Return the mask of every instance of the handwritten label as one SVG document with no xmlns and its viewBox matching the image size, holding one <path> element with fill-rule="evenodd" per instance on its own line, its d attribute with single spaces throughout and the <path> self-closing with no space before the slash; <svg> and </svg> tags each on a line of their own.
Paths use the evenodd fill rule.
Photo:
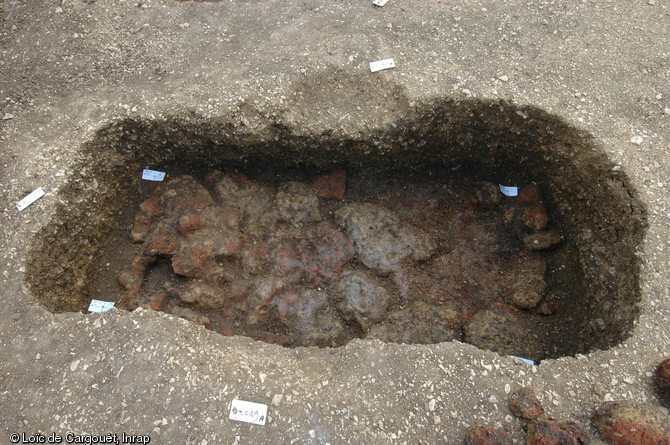
<svg viewBox="0 0 670 445">
<path fill-rule="evenodd" d="M 98 300 L 93 299 L 90 303 L 88 309 L 89 312 L 104 312 L 110 310 L 115 304 L 114 302 L 110 302 L 106 301 Z"/>
<path fill-rule="evenodd" d="M 393 68 L 395 67 L 395 63 L 393 58 L 390 58 L 381 60 L 378 61 L 370 62 L 370 68 L 371 72 L 376 72 L 382 70 Z"/>
<path fill-rule="evenodd" d="M 37 200 L 45 195 L 44 190 L 40 187 L 39 187 L 28 195 L 22 199 L 17 203 L 17 208 L 20 212 L 26 208 Z"/>
<path fill-rule="evenodd" d="M 259 425 L 265 425 L 267 417 L 267 405 L 235 399 L 232 401 L 229 419 Z"/>
<path fill-rule="evenodd" d="M 500 190 L 504 195 L 512 197 L 517 196 L 518 196 L 518 187 L 514 186 L 507 186 L 499 185 L 500 189 Z"/>
<path fill-rule="evenodd" d="M 373 4 L 377 6 L 382 7 L 389 1 L 387 0 L 373 0 Z"/>
<path fill-rule="evenodd" d="M 158 182 L 162 181 L 165 177 L 166 173 L 165 172 L 155 171 L 154 170 L 144 169 L 142 175 L 142 179 L 152 181 L 158 181 Z"/>
<path fill-rule="evenodd" d="M 512 356 L 510 354 L 510 357 L 521 361 L 527 364 L 531 365 L 535 365 L 535 362 L 529 359 L 521 358 L 522 357 Z"/>
</svg>

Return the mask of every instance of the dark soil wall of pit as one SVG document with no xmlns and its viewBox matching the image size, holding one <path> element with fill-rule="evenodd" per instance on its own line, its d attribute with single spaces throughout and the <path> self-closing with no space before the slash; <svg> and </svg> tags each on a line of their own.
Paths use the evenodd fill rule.
<svg viewBox="0 0 670 445">
<path fill-rule="evenodd" d="M 639 262 L 634 253 L 644 234 L 645 211 L 622 171 L 615 171 L 593 139 L 539 109 L 515 107 L 507 103 L 478 101 L 455 102 L 447 100 L 416 107 L 406 119 L 396 122 L 392 129 L 371 132 L 355 139 L 328 134 L 298 136 L 278 120 L 268 119 L 268 126 L 252 130 L 240 124 L 237 116 L 210 121 L 195 115 L 182 115 L 158 120 L 128 119 L 110 124 L 82 146 L 83 160 L 60 194 L 63 202 L 51 222 L 38 233 L 31 249 L 26 276 L 27 285 L 43 305 L 55 312 L 84 310 L 91 298 L 106 299 L 101 295 L 86 294 L 98 270 L 99 258 L 119 227 L 124 209 L 135 208 L 146 194 L 146 185 L 138 177 L 142 168 L 193 170 L 199 171 L 233 165 L 241 168 L 273 165 L 279 170 L 329 171 L 338 167 L 351 171 L 410 175 L 429 170 L 467 174 L 472 181 L 482 180 L 508 185 L 540 183 L 552 215 L 557 216 L 573 262 L 582 277 L 583 294 L 566 296 L 572 306 L 571 337 L 563 340 L 561 346 L 545 355 L 551 357 L 610 347 L 627 337 L 637 315 Z"/>
</svg>

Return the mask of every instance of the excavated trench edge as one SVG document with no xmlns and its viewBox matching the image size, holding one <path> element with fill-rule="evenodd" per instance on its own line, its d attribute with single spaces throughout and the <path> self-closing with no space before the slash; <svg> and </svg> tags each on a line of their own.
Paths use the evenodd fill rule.
<svg viewBox="0 0 670 445">
<path fill-rule="evenodd" d="M 638 314 L 640 261 L 635 254 L 646 230 L 646 211 L 625 174 L 614 167 L 591 136 L 565 123 L 559 118 L 534 107 L 518 107 L 505 102 L 472 100 L 465 101 L 441 100 L 419 106 L 385 130 L 377 130 L 355 138 L 331 134 L 303 135 L 268 118 L 268 126 L 251 129 L 239 124 L 239 116 L 232 116 L 211 120 L 192 114 L 174 115 L 160 119 L 130 118 L 113 122 L 98 131 L 94 138 L 82 145 L 82 159 L 59 194 L 62 202 L 51 221 L 35 237 L 29 254 L 26 281 L 30 290 L 43 305 L 53 312 L 78 311 L 88 303 L 86 288 L 94 273 L 94 258 L 107 247 L 123 206 L 134 200 L 141 181 L 137 174 L 142 168 L 188 165 L 198 168 L 210 168 L 227 163 L 277 163 L 287 167 L 327 169 L 335 166 L 365 169 L 419 171 L 433 165 L 463 166 L 481 179 L 504 184 L 518 184 L 542 181 L 562 220 L 562 229 L 576 248 L 584 278 L 580 320 L 574 324 L 574 336 L 559 355 L 571 355 L 614 346 L 628 337 Z"/>
</svg>

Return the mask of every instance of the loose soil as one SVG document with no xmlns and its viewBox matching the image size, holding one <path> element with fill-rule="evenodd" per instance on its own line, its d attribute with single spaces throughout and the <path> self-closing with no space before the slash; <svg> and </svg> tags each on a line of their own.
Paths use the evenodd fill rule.
<svg viewBox="0 0 670 445">
<path fill-rule="evenodd" d="M 425 171 L 420 174 L 376 175 L 369 172 L 289 172 L 191 171 L 171 175 L 164 184 L 144 183 L 145 200 L 127 207 L 110 248 L 99 257 L 98 272 L 88 289 L 89 297 L 118 295 L 121 308 L 131 310 L 141 306 L 178 315 L 225 335 L 242 335 L 286 346 L 340 346 L 355 338 L 373 338 L 396 343 L 432 343 L 460 340 L 500 352 L 536 359 L 564 354 L 570 342 L 570 317 L 583 279 L 568 243 L 562 242 L 558 215 L 549 216 L 539 185 L 527 184 L 517 197 L 504 196 L 496 184 L 474 180 L 456 171 Z"/>
<path fill-rule="evenodd" d="M 518 386 L 531 387 L 545 408 L 544 419 L 570 420 L 589 430 L 594 444 L 603 442 L 592 413 L 607 400 L 658 403 L 652 383 L 654 370 L 670 349 L 670 242 L 667 141 L 670 137 L 668 60 L 669 2 L 390 2 L 381 9 L 370 2 L 270 1 L 200 3 L 147 0 L 136 2 L 5 0 L 0 18 L 0 146 L 2 153 L 2 319 L 0 371 L 2 435 L 75 432 L 149 434 L 153 443 L 214 444 L 340 443 L 461 444 L 468 428 L 481 423 L 507 432 L 483 436 L 524 443 L 528 422 L 511 414 L 505 403 Z M 576 262 L 561 249 L 575 249 L 587 283 L 573 315 L 585 321 L 574 332 L 576 356 L 544 361 L 535 368 L 461 342 L 406 346 L 372 340 L 353 340 L 341 348 L 284 348 L 238 336 L 229 338 L 163 312 L 144 310 L 81 314 L 90 298 L 113 299 L 112 294 L 90 293 L 93 266 L 101 265 L 122 207 L 128 211 L 123 237 L 129 238 L 135 214 L 156 184 L 137 184 L 142 167 L 162 169 L 175 178 L 184 159 L 215 167 L 257 152 L 348 171 L 350 190 L 356 173 L 345 162 L 364 158 L 383 166 L 385 158 L 450 163 L 447 174 L 468 156 L 480 169 L 477 179 L 510 185 L 540 184 L 563 241 L 550 252 Z M 268 404 L 268 424 L 263 428 L 229 420 L 227 408 L 235 398 Z M 47 195 L 21 213 L 13 204 L 39 186 Z M 370 74 L 369 62 L 391 56 L 397 63 L 394 69 Z M 110 290 L 120 295 L 115 279 L 129 263 L 109 262 L 114 271 Z M 277 187 L 290 180 L 311 183 L 313 178 L 280 176 Z M 242 168 L 253 181 L 263 179 Z M 435 99 L 438 107 L 420 108 Z"/>
</svg>

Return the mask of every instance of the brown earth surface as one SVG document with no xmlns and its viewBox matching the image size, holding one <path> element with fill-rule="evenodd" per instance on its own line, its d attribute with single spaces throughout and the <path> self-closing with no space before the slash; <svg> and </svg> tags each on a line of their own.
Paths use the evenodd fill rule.
<svg viewBox="0 0 670 445">
<path fill-rule="evenodd" d="M 606 401 L 635 401 L 668 418 L 655 386 L 655 368 L 670 355 L 670 156 L 666 147 L 670 136 L 670 6 L 664 1 L 599 2 L 389 1 L 383 8 L 366 1 L 322 1 L 4 0 L 0 2 L 0 195 L 2 199 L 0 341 L 0 443 L 10 443 L 13 434 L 148 435 L 155 444 L 380 443 L 462 444 L 478 424 L 506 432 L 519 444 L 527 438 L 526 421 L 511 414 L 507 399 L 520 387 L 532 387 L 544 411 L 538 422 L 559 419 L 593 443 L 602 443 L 592 421 L 594 412 Z M 430 323 L 440 335 L 426 344 L 412 344 L 413 317 L 442 317 L 458 284 L 443 278 L 439 268 L 452 263 L 486 281 L 503 262 L 474 261 L 462 247 L 478 227 L 446 212 L 450 230 L 426 240 L 406 227 L 432 231 L 440 202 L 429 189 L 437 184 L 461 185 L 473 212 L 493 212 L 512 229 L 508 252 L 521 276 L 500 298 L 516 312 L 531 311 L 540 319 L 564 311 L 573 336 L 542 337 L 534 358 L 551 357 L 531 366 L 508 356 L 518 334 L 502 336 L 482 334 L 490 326 L 510 326 L 507 309 L 495 305 L 477 313 L 456 310 L 478 329 Z M 356 338 L 339 347 L 288 347 L 206 329 L 198 305 L 210 306 L 220 284 L 237 305 L 250 291 L 224 268 L 214 270 L 217 280 L 189 287 L 175 282 L 220 263 L 203 246 L 241 260 L 259 290 L 286 286 L 287 292 L 273 294 L 273 321 L 296 320 L 298 344 L 331 346 L 319 336 L 342 323 L 370 333 L 387 340 Z M 230 167 L 266 175 L 249 202 L 241 189 L 220 187 L 245 202 L 250 232 L 238 238 L 240 203 L 227 208 L 207 193 L 175 219 L 152 216 L 152 190 L 165 186 L 139 180 L 144 167 L 168 172 L 168 180 L 187 173 L 202 173 L 191 192 L 208 187 L 205 173 Z M 155 290 L 138 310 L 86 313 L 91 298 L 121 303 L 117 278 L 130 289 Z M 417 291 L 403 281 L 398 264 L 424 264 L 415 281 L 436 291 L 430 302 L 416 301 L 411 310 L 400 309 L 401 294 Z M 532 187 L 517 198 L 524 211 L 505 213 L 505 200 L 480 184 L 539 185 L 546 202 L 538 203 Z M 268 405 L 267 424 L 261 427 L 228 419 L 234 398 Z M 322 283 L 352 294 L 362 287 L 371 297 L 334 302 L 318 290 Z M 574 250 L 543 265 L 522 263 L 554 245 Z M 360 198 L 384 182 L 378 178 L 390 178 L 373 213 Z M 356 231 L 371 214 L 374 221 L 396 221 L 394 231 Z M 123 235 L 130 247 L 149 249 L 127 257 L 110 254 Z M 40 186 L 46 195 L 20 212 L 15 203 Z M 390 255 L 380 256 L 375 246 L 391 232 L 399 234 Z M 265 249 L 259 243 L 272 216 L 281 230 Z M 369 62 L 393 57 L 395 68 L 371 74 Z M 399 330 L 377 321 L 385 304 Z M 490 297 L 475 284 L 465 287 L 473 301 Z M 265 275 L 267 255 L 275 255 L 274 274 Z M 295 273 L 305 286 L 296 294 Z M 207 207 L 224 214 L 212 220 Z M 255 250 L 239 242 L 257 240 Z M 160 223 L 176 230 L 161 234 Z M 216 227 L 217 237 L 200 236 Z M 458 340 L 443 341 L 454 329 Z M 350 186 L 342 190 L 341 170 Z"/>
</svg>

